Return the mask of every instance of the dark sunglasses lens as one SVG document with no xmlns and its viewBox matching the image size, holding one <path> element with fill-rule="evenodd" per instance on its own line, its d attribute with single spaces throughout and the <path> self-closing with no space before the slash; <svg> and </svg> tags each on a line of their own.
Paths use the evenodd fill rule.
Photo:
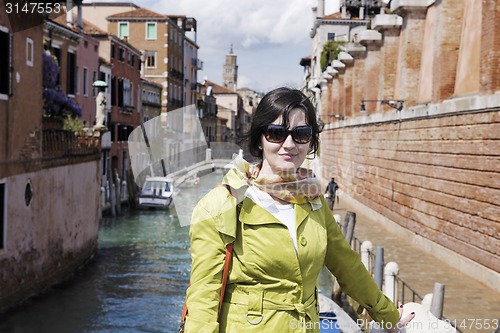
<svg viewBox="0 0 500 333">
<path fill-rule="evenodd" d="M 269 125 L 265 136 L 268 141 L 276 143 L 285 141 L 288 135 L 288 130 L 286 127 L 278 125 Z"/>
<path fill-rule="evenodd" d="M 307 143 L 311 140 L 312 134 L 312 128 L 309 126 L 300 126 L 293 129 L 292 133 L 292 137 L 295 142 L 300 143 L 302 144 Z"/>
</svg>

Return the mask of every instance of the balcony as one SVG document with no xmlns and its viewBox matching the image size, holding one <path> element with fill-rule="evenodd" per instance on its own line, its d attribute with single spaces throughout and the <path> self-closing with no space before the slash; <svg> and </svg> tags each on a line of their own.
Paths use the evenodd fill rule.
<svg viewBox="0 0 500 333">
<path fill-rule="evenodd" d="M 77 163 L 80 163 L 86 160 L 94 160 L 100 158 L 101 150 L 101 138 L 93 135 L 89 136 L 82 134 L 60 129 L 42 129 L 42 148 L 43 164 L 46 166 L 54 166 Z"/>
<path fill-rule="evenodd" d="M 200 59 L 196 58 L 192 58 L 192 66 L 199 70 L 202 70 L 203 68 L 203 63 Z"/>
</svg>

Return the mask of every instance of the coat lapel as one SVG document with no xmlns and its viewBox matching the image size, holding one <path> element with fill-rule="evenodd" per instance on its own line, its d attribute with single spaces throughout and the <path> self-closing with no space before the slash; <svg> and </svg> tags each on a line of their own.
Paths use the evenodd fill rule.
<svg viewBox="0 0 500 333">
<path fill-rule="evenodd" d="M 276 218 L 265 209 L 256 204 L 249 198 L 244 198 L 243 203 L 239 218 L 242 223 L 250 225 L 260 225 L 272 223 L 280 223 Z"/>
<path fill-rule="evenodd" d="M 309 215 L 312 209 L 311 204 L 307 203 L 298 205 L 295 205 L 295 211 L 296 227 L 297 231 L 301 223 L 306 220 L 306 219 Z"/>
</svg>

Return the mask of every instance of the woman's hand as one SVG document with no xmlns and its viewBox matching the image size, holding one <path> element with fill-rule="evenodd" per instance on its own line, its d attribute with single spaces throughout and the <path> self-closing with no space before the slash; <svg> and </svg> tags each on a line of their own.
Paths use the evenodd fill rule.
<svg viewBox="0 0 500 333">
<path fill-rule="evenodd" d="M 375 322 L 374 321 L 370 322 L 370 332 L 373 333 L 405 333 L 406 331 L 405 326 L 415 317 L 415 313 L 413 312 L 403 318 L 401 318 L 401 316 L 403 312 L 403 305 L 399 302 L 398 310 L 400 314 L 400 318 L 399 322 L 394 326 L 397 326 L 389 329 L 385 329 L 381 328 L 379 324 Z"/>
</svg>

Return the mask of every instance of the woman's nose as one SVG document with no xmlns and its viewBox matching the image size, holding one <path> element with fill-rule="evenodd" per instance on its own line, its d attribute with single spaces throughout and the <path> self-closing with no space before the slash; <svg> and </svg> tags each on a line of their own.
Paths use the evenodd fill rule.
<svg viewBox="0 0 500 333">
<path fill-rule="evenodd" d="M 289 134 L 285 140 L 282 145 L 284 147 L 292 148 L 295 147 L 295 142 L 294 142 L 291 134 Z"/>
</svg>

